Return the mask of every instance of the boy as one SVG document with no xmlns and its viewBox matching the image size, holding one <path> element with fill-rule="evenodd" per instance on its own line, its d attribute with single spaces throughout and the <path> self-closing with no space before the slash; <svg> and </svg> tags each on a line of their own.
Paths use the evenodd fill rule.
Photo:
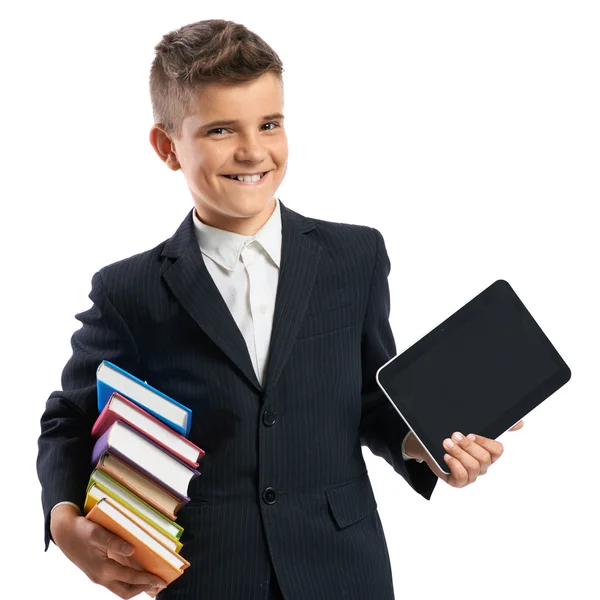
<svg viewBox="0 0 600 600">
<path fill-rule="evenodd" d="M 190 486 L 191 503 L 181 510 L 179 520 L 187 533 L 183 554 L 192 565 L 160 595 L 160 599 L 247 600 L 394 599 L 391 568 L 384 535 L 360 445 L 365 445 L 384 459 L 422 496 L 429 499 L 439 478 L 458 488 L 470 483 L 503 453 L 501 443 L 478 436 L 463 438 L 448 451 L 449 476 L 440 472 L 377 387 L 374 372 L 396 353 L 389 321 L 388 259 L 381 234 L 372 228 L 309 219 L 285 207 L 274 195 L 286 173 L 288 154 L 283 112 L 282 64 L 277 55 L 261 38 L 236 23 L 209 19 L 167 34 L 157 46 L 149 81 L 155 121 L 149 137 L 154 150 L 171 170 L 182 170 L 195 205 L 173 236 L 156 247 L 101 269 L 92 279 L 92 308 L 76 316 L 84 324 L 72 337 L 73 354 L 62 373 L 62 391 L 52 392 L 41 420 L 38 463 L 46 522 L 46 549 L 51 537 L 66 555 L 93 580 L 124 598 L 165 587 L 160 578 L 142 571 L 123 541 L 81 516 L 93 441 L 89 433 L 97 415 L 95 370 L 103 359 L 113 362 L 193 409 L 192 440 L 206 450 L 199 477 Z"/>
</svg>

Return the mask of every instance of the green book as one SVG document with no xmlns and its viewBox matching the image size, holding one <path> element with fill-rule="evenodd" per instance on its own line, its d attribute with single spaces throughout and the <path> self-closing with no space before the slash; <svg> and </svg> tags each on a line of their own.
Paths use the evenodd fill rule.
<svg viewBox="0 0 600 600">
<path fill-rule="evenodd" d="M 116 500 L 147 521 L 166 534 L 179 541 L 184 529 L 178 524 L 161 513 L 106 473 L 96 468 L 92 473 L 86 491 L 86 495 L 94 483 L 101 487 L 104 491 Z M 95 502 L 91 496 L 87 495 L 83 513 L 87 514 Z"/>
</svg>

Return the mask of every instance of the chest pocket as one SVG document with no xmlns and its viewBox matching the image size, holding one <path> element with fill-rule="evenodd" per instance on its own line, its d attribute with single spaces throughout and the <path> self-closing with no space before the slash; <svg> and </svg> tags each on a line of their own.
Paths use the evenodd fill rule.
<svg viewBox="0 0 600 600">
<path fill-rule="evenodd" d="M 304 318 L 299 330 L 297 337 L 298 340 L 326 334 L 349 327 L 353 324 L 353 305 L 347 305 L 342 307 L 322 312 L 313 313 L 308 315 Z"/>
</svg>

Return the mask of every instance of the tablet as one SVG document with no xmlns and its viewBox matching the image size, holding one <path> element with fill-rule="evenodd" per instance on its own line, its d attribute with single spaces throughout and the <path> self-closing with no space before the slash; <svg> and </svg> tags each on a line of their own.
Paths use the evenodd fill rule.
<svg viewBox="0 0 600 600">
<path fill-rule="evenodd" d="M 450 474 L 449 468 L 443 458 L 446 452 L 442 445 L 444 439 L 459 431 L 466 435 L 473 433 L 494 439 L 509 429 L 570 379 L 571 371 L 506 280 L 498 280 L 491 285 L 417 342 L 379 368 L 376 375 L 377 383 L 397 411 L 443 473 Z"/>
</svg>

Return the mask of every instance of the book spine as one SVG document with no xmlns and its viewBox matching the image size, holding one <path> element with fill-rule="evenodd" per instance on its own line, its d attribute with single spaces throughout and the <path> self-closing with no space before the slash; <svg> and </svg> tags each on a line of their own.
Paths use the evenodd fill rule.
<svg viewBox="0 0 600 600">
<path fill-rule="evenodd" d="M 110 400 L 105 406 L 93 426 L 91 433 L 92 437 L 99 438 L 107 431 L 117 418 L 117 416 L 115 412 L 111 410 L 111 405 Z"/>
<path fill-rule="evenodd" d="M 101 413 L 104 409 L 110 398 L 112 394 L 115 390 L 109 385 L 102 381 L 97 378 L 97 402 L 98 412 Z"/>
<path fill-rule="evenodd" d="M 101 435 L 95 443 L 93 448 L 91 460 L 92 464 L 95 465 L 98 463 L 99 459 L 102 455 L 109 447 L 109 438 L 111 427 Z"/>
</svg>

